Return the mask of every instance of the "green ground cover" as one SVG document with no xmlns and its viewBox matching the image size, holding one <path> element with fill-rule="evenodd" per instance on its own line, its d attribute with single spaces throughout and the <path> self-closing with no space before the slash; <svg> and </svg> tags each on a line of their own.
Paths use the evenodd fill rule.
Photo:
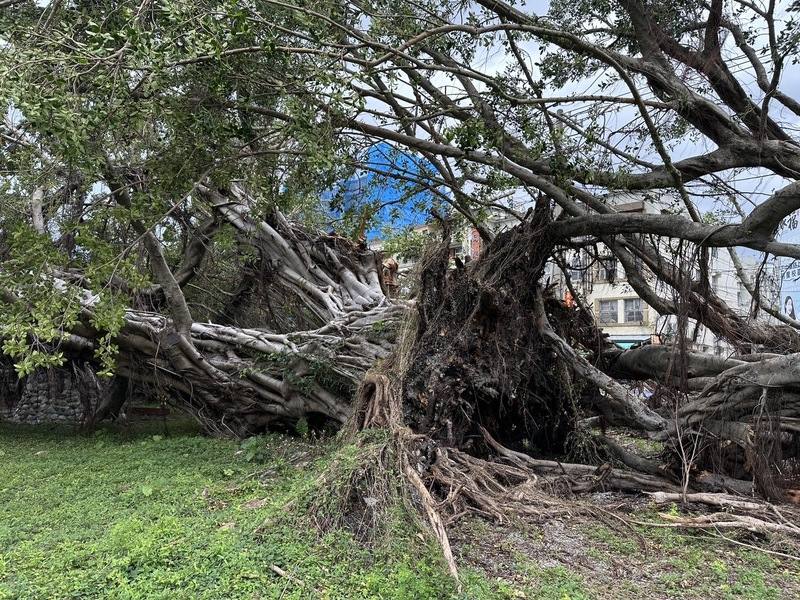
<svg viewBox="0 0 800 600">
<path fill-rule="evenodd" d="M 422 537 L 407 513 L 395 516 L 388 535 L 365 547 L 348 530 L 332 528 L 323 534 L 305 509 L 318 490 L 317 479 L 348 452 L 331 442 L 311 443 L 301 438 L 273 435 L 242 445 L 232 441 L 202 437 L 189 425 L 172 426 L 167 436 L 158 422 L 122 430 L 104 430 L 87 437 L 62 429 L 0 426 L 0 599 L 101 598 L 138 599 L 380 598 L 413 599 L 550 598 L 559 600 L 602 597 L 727 597 L 765 599 L 795 597 L 800 581 L 789 565 L 746 549 L 723 547 L 694 538 L 688 544 L 675 531 L 655 531 L 650 538 L 650 558 L 642 558 L 640 547 L 615 531 L 581 524 L 549 541 L 547 527 L 499 528 L 481 521 L 466 522 L 453 536 L 465 578 L 460 591 L 447 575 L 437 548 Z M 609 566 L 620 561 L 642 567 L 608 578 Z M 576 562 L 563 540 L 577 539 L 583 558 Z M 650 559 L 658 567 L 652 579 L 642 576 Z M 639 596 L 637 582 L 654 592 Z"/>
</svg>

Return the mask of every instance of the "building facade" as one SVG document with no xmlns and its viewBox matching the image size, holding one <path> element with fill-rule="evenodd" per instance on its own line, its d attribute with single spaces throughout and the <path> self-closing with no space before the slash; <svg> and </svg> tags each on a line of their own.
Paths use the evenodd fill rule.
<svg viewBox="0 0 800 600">
<path fill-rule="evenodd" d="M 625 271 L 614 256 L 599 243 L 590 250 L 575 251 L 569 258 L 567 273 L 573 289 L 581 296 L 581 300 L 594 312 L 596 321 L 612 342 L 623 348 L 646 343 L 665 343 L 673 340 L 678 333 L 678 318 L 674 315 L 661 315 L 641 298 L 627 279 Z M 744 317 L 749 317 L 753 299 L 739 275 L 734 261 L 727 248 L 708 248 L 708 276 L 711 289 L 731 310 Z M 750 282 L 760 280 L 760 295 L 771 302 L 779 296 L 780 272 L 776 259 L 764 261 L 755 256 L 743 253 L 739 258 L 744 276 Z M 626 193 L 607 198 L 618 212 L 653 214 L 675 211 L 675 204 L 672 198 L 646 197 Z M 700 324 L 690 320 L 684 332 L 692 350 L 720 355 L 731 353 L 733 349 L 727 342 Z M 677 295 L 671 287 L 659 281 L 642 265 L 640 269 L 654 290 L 666 298 L 677 301 Z M 680 251 L 675 242 L 663 238 L 660 243 L 663 256 L 672 257 Z M 567 298 L 571 296 L 565 276 L 560 274 L 561 289 Z M 692 278 L 696 279 L 700 276 L 696 268 Z M 760 319 L 772 319 L 761 314 Z"/>
</svg>

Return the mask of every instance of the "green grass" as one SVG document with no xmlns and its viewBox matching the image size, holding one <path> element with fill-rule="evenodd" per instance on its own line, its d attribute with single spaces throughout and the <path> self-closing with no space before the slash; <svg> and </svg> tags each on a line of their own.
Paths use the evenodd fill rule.
<svg viewBox="0 0 800 600">
<path fill-rule="evenodd" d="M 247 463 L 236 442 L 201 437 L 189 429 L 166 437 L 154 430 L 125 435 L 108 431 L 86 438 L 67 431 L 0 427 L 0 598 L 39 599 L 62 598 L 176 599 L 291 598 L 492 598 L 506 595 L 496 586 L 469 572 L 460 595 L 442 566 L 438 551 L 431 543 L 422 543 L 411 528 L 399 531 L 388 544 L 368 550 L 343 530 L 321 534 L 300 510 L 287 510 L 285 505 L 294 499 L 296 505 L 313 490 L 315 478 L 328 467 L 331 454 L 296 439 L 274 436 L 264 438 L 264 464 Z M 269 568 L 274 564 L 292 577 L 279 576 Z"/>
<path fill-rule="evenodd" d="M 631 534 L 623 534 L 601 525 L 594 525 L 584 529 L 594 545 L 593 554 L 598 560 L 625 559 L 626 564 L 652 576 L 648 588 L 672 598 L 775 600 L 795 597 L 800 587 L 800 572 L 792 561 L 781 562 L 765 553 L 725 543 L 701 533 L 687 533 L 671 528 L 635 527 L 643 546 Z M 634 515 L 634 519 L 643 522 L 660 522 L 657 513 L 650 511 L 644 511 Z"/>
<path fill-rule="evenodd" d="M 546 537 L 542 528 L 531 524 L 501 527 L 475 518 L 466 522 L 467 535 L 455 546 L 463 581 L 459 590 L 447 573 L 438 549 L 399 504 L 386 513 L 387 530 L 369 544 L 358 542 L 348 530 L 333 528 L 323 533 L 307 508 L 314 499 L 317 517 L 336 508 L 335 494 L 326 495 L 319 477 L 345 477 L 371 457 L 355 447 L 274 435 L 243 443 L 201 437 L 190 425 L 174 426 L 167 437 L 157 423 L 134 430 L 106 430 L 85 438 L 67 430 L 0 425 L 0 599 L 308 599 L 501 599 L 579 600 L 601 598 L 711 598 L 767 600 L 796 597 L 800 582 L 795 566 L 760 553 L 668 529 L 639 528 L 647 554 L 635 536 L 596 524 L 567 521 L 564 536 Z M 638 520 L 657 520 L 655 513 L 637 515 Z M 365 448 L 382 440 L 365 438 Z M 289 575 L 275 574 L 273 565 Z"/>
<path fill-rule="evenodd" d="M 525 580 L 525 587 L 531 592 L 525 593 L 523 597 L 535 600 L 592 600 L 596 597 L 588 588 L 583 578 L 571 570 L 563 566 L 557 566 L 543 567 L 522 558 L 517 560 L 520 567 L 519 572 Z"/>
</svg>

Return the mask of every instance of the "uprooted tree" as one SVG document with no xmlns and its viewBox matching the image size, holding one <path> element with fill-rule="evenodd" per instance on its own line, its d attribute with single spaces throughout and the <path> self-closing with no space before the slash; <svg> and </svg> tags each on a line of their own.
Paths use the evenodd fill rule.
<svg viewBox="0 0 800 600">
<path fill-rule="evenodd" d="M 4 349 L 23 375 L 67 360 L 95 364 L 98 370 L 167 396 L 216 432 L 245 435 L 305 418 L 355 429 L 387 426 L 401 439 L 403 470 L 424 499 L 438 492 L 455 515 L 470 508 L 497 516 L 510 507 L 523 513 L 534 474 L 558 475 L 572 491 L 595 489 L 754 492 L 778 500 L 791 485 L 800 452 L 800 323 L 761 297 L 761 279 L 741 269 L 740 252 L 800 260 L 800 246 L 781 240 L 782 225 L 800 206 L 800 146 L 790 122 L 800 116 L 800 103 L 779 84 L 792 67 L 799 36 L 790 10 L 748 2 L 552 2 L 548 16 L 500 1 L 409 3 L 145 2 L 4 3 L 1 80 L 9 114 L 3 130 L 2 271 Z M 392 299 L 383 285 L 380 259 L 358 237 L 379 212 L 380 201 L 344 206 L 319 197 L 357 169 L 393 181 L 404 195 L 428 194 L 443 241 L 425 253 L 411 300 Z M 621 350 L 604 338 L 577 291 L 577 307 L 557 300 L 547 277 L 559 268 L 570 286 L 566 255 L 582 248 L 595 256 L 600 245 L 623 265 L 628 283 L 659 315 L 675 315 L 679 333 L 673 344 Z M 708 255 L 716 247 L 729 252 L 754 302 L 746 316 L 725 305 L 709 282 Z M 667 444 L 663 460 L 648 460 L 625 449 L 589 425 L 597 414 L 603 423 L 626 426 Z M 485 246 L 479 260 L 450 268 L 448 240 L 455 223 L 469 223 Z M 652 214 L 618 212 L 609 198 L 621 191 L 672 196 L 673 208 Z M 690 324 L 701 324 L 735 350 L 727 357 L 689 352 Z M 484 220 L 488 210 L 506 211 L 519 224 L 498 234 Z M 529 194 L 530 209 L 517 213 L 500 200 L 509 190 Z M 645 405 L 632 383 L 654 382 L 661 405 Z M 86 414 L 92 423 L 118 409 L 111 399 Z M 377 142 L 393 149 L 384 163 L 365 158 Z"/>
</svg>

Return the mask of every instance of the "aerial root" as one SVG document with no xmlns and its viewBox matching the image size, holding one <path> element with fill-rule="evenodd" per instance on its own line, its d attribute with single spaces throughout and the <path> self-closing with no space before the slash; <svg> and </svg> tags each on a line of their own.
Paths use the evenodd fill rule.
<svg viewBox="0 0 800 600">
<path fill-rule="evenodd" d="M 456 581 L 460 581 L 457 567 L 454 559 L 445 524 L 443 521 L 435 501 L 422 480 L 414 469 L 408 463 L 404 461 L 404 472 L 409 482 L 417 492 L 421 503 L 424 509 L 433 533 L 437 540 L 440 546 L 449 571 Z"/>
<path fill-rule="evenodd" d="M 436 447 L 435 457 L 425 473 L 419 473 L 409 466 L 407 474 L 417 490 L 422 479 L 427 483 L 424 509 L 430 512 L 430 499 L 437 496 L 442 499 L 434 506 L 438 515 L 434 529 L 452 573 L 452 552 L 446 532 L 441 527 L 441 522 L 448 526 L 468 514 L 478 515 L 500 523 L 518 517 L 540 519 L 558 516 L 587 516 L 601 521 L 613 528 L 623 527 L 634 535 L 642 545 L 647 546 L 635 525 L 709 530 L 718 534 L 721 539 L 740 544 L 720 534 L 722 530 L 742 530 L 760 534 L 770 534 L 800 539 L 800 512 L 791 507 L 779 506 L 754 499 L 714 493 L 680 493 L 674 484 L 664 479 L 604 466 L 581 465 L 538 460 L 503 447 L 484 430 L 486 441 L 497 453 L 497 458 L 489 460 L 476 457 L 454 448 Z M 594 490 L 615 490 L 645 493 L 657 504 L 686 501 L 718 507 L 718 512 L 693 517 L 659 513 L 666 522 L 657 523 L 639 521 L 610 512 L 599 506 L 575 499 L 575 495 Z M 798 557 L 781 553 L 790 558 Z"/>
<path fill-rule="evenodd" d="M 666 524 L 649 524 L 656 526 L 666 527 L 672 525 L 679 527 L 690 528 L 733 529 L 743 529 L 755 533 L 778 533 L 790 535 L 796 537 L 800 537 L 800 528 L 790 523 L 777 523 L 768 521 L 750 516 L 733 514 L 725 512 L 718 512 L 707 515 L 702 515 L 694 517 L 687 517 L 677 516 L 666 513 L 658 513 L 663 518 L 671 522 Z"/>
</svg>

